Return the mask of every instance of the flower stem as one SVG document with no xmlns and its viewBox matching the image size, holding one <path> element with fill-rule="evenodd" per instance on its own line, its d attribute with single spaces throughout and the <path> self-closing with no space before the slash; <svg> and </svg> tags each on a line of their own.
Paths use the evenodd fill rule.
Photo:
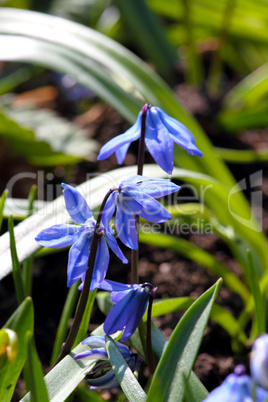
<svg viewBox="0 0 268 402">
<path fill-rule="evenodd" d="M 139 143 L 138 160 L 137 173 L 138 175 L 142 175 L 143 171 L 145 151 L 145 140 L 146 124 L 146 120 L 147 112 L 150 107 L 150 105 L 146 103 L 143 107 L 142 109 L 141 124 L 141 133 Z M 139 251 L 140 250 L 132 250 L 131 257 L 131 283 L 135 284 L 139 283 L 138 267 Z M 138 237 L 139 235 L 139 216 L 135 215 L 135 226 Z"/>
<path fill-rule="evenodd" d="M 65 343 L 53 367 L 60 361 L 70 352 L 71 348 L 75 341 L 80 325 L 87 302 L 88 296 L 90 291 L 90 287 L 92 278 L 95 261 L 99 239 L 102 237 L 103 233 L 100 229 L 100 225 L 102 214 L 108 197 L 117 189 L 113 188 L 108 191 L 103 200 L 99 211 L 96 223 L 92 241 L 89 254 L 88 263 L 88 270 L 87 268 L 84 284 L 79 300 L 72 326 L 70 330 Z"/>
<path fill-rule="evenodd" d="M 143 171 L 144 160 L 145 152 L 145 142 L 146 122 L 147 112 L 150 107 L 152 107 L 150 105 L 146 103 L 143 107 L 142 109 L 141 122 L 141 134 L 139 142 L 138 161 L 138 169 L 137 173 L 138 175 L 142 175 Z"/>
<path fill-rule="evenodd" d="M 147 353 L 147 357 L 150 374 L 152 377 L 155 371 L 155 365 L 153 351 L 152 347 L 151 332 L 151 317 L 152 307 L 154 296 L 155 291 L 156 290 L 152 289 L 150 294 L 148 307 L 147 322 L 147 334 L 146 339 Z"/>
</svg>

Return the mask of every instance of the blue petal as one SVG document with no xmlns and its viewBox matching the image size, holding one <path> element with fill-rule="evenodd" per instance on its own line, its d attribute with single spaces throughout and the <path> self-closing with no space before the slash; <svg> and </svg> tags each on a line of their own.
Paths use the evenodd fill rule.
<svg viewBox="0 0 268 402">
<path fill-rule="evenodd" d="M 109 259 L 110 259 L 108 247 L 104 237 L 102 237 L 99 239 L 96 257 L 94 267 L 91 284 L 90 289 L 92 291 L 96 288 L 98 287 L 99 283 L 101 283 L 105 278 L 109 263 Z"/>
<path fill-rule="evenodd" d="M 122 251 L 118 245 L 116 240 L 113 235 L 114 234 L 111 234 L 109 230 L 106 230 L 105 233 L 105 237 L 109 246 L 111 249 L 124 264 L 127 264 L 128 262 L 128 261 L 125 257 Z"/>
<path fill-rule="evenodd" d="M 129 186 L 136 185 L 141 182 L 146 181 L 146 182 L 152 180 L 150 177 L 148 177 L 140 175 L 133 175 L 129 177 L 121 182 L 119 186 L 119 189 L 122 189 Z"/>
<path fill-rule="evenodd" d="M 117 282 L 110 280 L 104 280 L 99 284 L 98 288 L 101 289 L 109 291 L 115 291 L 117 292 L 129 290 L 135 285 L 129 285 Z"/>
<path fill-rule="evenodd" d="M 132 303 L 132 307 L 129 307 L 130 320 L 128 321 L 126 326 L 123 331 L 123 334 L 120 341 L 124 342 L 128 339 L 133 335 L 141 320 L 146 310 L 149 298 L 149 293 L 143 288 L 142 288 L 136 291 L 135 303 L 133 299 Z"/>
<path fill-rule="evenodd" d="M 154 108 L 158 115 L 162 122 L 166 127 L 170 134 L 172 140 L 182 147 L 182 148 L 186 149 L 188 153 L 197 156 L 201 156 L 204 154 L 197 148 L 196 144 L 195 139 L 191 132 L 181 123 L 175 119 L 166 114 L 164 111 L 157 107 Z"/>
<path fill-rule="evenodd" d="M 91 211 L 87 203 L 80 193 L 73 187 L 64 183 L 60 184 L 64 188 L 63 193 L 67 210 L 70 216 L 73 220 L 75 222 L 79 224 L 83 224 L 89 219 L 93 219 L 93 216 Z"/>
<path fill-rule="evenodd" d="M 174 145 L 173 141 L 170 137 L 169 133 L 167 129 L 163 124 L 157 114 L 152 111 L 150 108 L 147 113 L 146 126 L 145 143 L 150 153 L 154 159 L 157 164 L 165 171 L 169 174 L 171 174 L 173 169 L 173 153 Z"/>
<path fill-rule="evenodd" d="M 125 158 L 130 145 L 130 143 L 128 143 L 124 145 L 115 152 L 118 164 L 122 164 Z"/>
<path fill-rule="evenodd" d="M 73 285 L 76 281 L 80 279 L 81 275 L 87 270 L 87 266 L 89 253 L 89 249 L 93 234 L 94 233 L 90 234 L 85 230 L 76 241 L 70 249 L 69 254 L 68 264 L 67 271 L 67 286 L 69 287 Z"/>
<path fill-rule="evenodd" d="M 92 387 L 89 388 L 94 389 L 109 389 L 114 388 L 119 386 L 118 380 L 117 379 L 115 375 L 113 370 L 112 369 L 102 376 L 98 378 L 91 378 L 87 379 L 86 383 Z"/>
<path fill-rule="evenodd" d="M 101 149 L 97 159 L 100 160 L 106 159 L 110 156 L 120 148 L 138 139 L 140 135 L 141 127 L 141 113 L 140 111 L 136 121 L 134 125 L 128 129 L 125 133 L 118 136 L 114 138 L 104 145 Z M 119 159 L 122 163 L 123 162 L 122 157 L 124 156 L 125 148 L 123 148 L 123 150 L 119 155 Z"/>
<path fill-rule="evenodd" d="M 50 247 L 61 248 L 69 246 L 75 242 L 82 228 L 75 225 L 71 225 L 63 224 L 61 225 L 55 225 L 49 228 L 43 230 L 36 236 L 35 240 L 41 245 L 46 247 Z"/>
<path fill-rule="evenodd" d="M 110 221 L 115 211 L 115 200 L 116 192 L 113 192 L 109 197 L 107 201 L 103 210 L 102 217 L 102 221 L 105 228 L 108 228 L 109 226 Z"/>
<path fill-rule="evenodd" d="M 123 334 L 120 341 L 126 341 L 135 331 L 146 309 L 149 297 L 149 294 L 145 288 L 138 287 L 138 289 L 132 289 L 125 292 L 126 294 L 124 298 L 119 301 L 116 305 L 112 307 L 104 323 L 104 329 L 105 333 L 109 335 L 114 333 L 119 330 L 123 330 Z"/>
<path fill-rule="evenodd" d="M 122 197 L 124 197 L 124 201 L 132 211 L 133 211 L 138 215 L 147 220 L 147 221 L 160 223 L 172 219 L 172 217 L 168 211 L 157 201 L 152 197 L 144 193 L 137 191 L 131 190 L 126 193 L 122 193 Z"/>
<path fill-rule="evenodd" d="M 105 348 L 97 348 L 95 349 L 94 349 L 82 352 L 74 356 L 75 361 L 76 360 L 85 359 L 89 361 L 94 360 L 109 360 L 108 357 L 107 353 Z"/>
<path fill-rule="evenodd" d="M 144 182 L 139 185 L 139 190 L 155 198 L 159 198 L 173 193 L 180 190 L 181 187 L 175 184 L 169 180 L 167 179 L 152 179 L 152 180 L 148 182 Z"/>
<path fill-rule="evenodd" d="M 91 336 L 86 338 L 81 342 L 83 345 L 85 344 L 89 345 L 92 349 L 93 348 L 105 347 L 105 340 L 104 336 Z"/>
<path fill-rule="evenodd" d="M 128 247 L 137 251 L 138 247 L 138 238 L 135 226 L 135 220 L 134 213 L 121 202 L 118 197 L 117 210 L 115 217 L 115 226 L 117 233 L 117 235 L 122 242 Z"/>
</svg>

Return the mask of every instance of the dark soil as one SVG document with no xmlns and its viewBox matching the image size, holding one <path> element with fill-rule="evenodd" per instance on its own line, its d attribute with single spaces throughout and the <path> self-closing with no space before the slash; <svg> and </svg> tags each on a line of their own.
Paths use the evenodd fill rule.
<svg viewBox="0 0 268 402">
<path fill-rule="evenodd" d="M 66 281 L 67 252 L 61 252 L 34 261 L 33 296 L 35 311 L 35 338 L 38 352 L 45 371 L 48 371 L 49 363 L 57 327 L 67 292 Z M 218 280 L 213 274 L 197 264 L 180 256 L 174 252 L 150 246 L 141 245 L 140 256 L 140 282 L 150 282 L 158 288 L 156 298 L 162 298 L 187 296 L 198 297 Z M 247 364 L 248 350 L 242 350 L 238 356 L 233 354 L 230 338 L 221 327 L 210 321 L 205 334 L 194 368 L 195 372 L 209 390 L 213 389 L 231 372 L 237 363 Z M 126 130 L 129 126 L 119 115 L 108 106 L 97 100 L 88 100 L 78 107 L 76 102 L 67 102 L 57 96 L 45 106 L 52 107 L 64 116 L 71 118 L 88 131 L 88 135 L 98 141 L 100 146 L 116 135 Z M 180 85 L 175 89 L 179 99 L 190 112 L 201 122 L 214 144 L 232 148 L 257 149 L 268 145 L 267 130 L 254 130 L 235 136 L 227 136 L 214 123 L 211 104 L 205 95 L 186 85 Z M 70 168 L 60 167 L 46 170 L 53 173 L 53 180 L 47 180 L 47 184 L 55 185 L 63 181 L 78 185 L 85 180 L 88 173 L 102 173 L 117 168 L 115 156 L 100 162 L 84 162 Z M 240 267 L 234 260 L 225 244 L 214 234 L 196 234 L 183 236 L 212 254 L 238 275 L 241 275 Z M 21 158 L 11 154 L 7 145 L 1 142 L 1 178 L 0 185 L 2 191 L 10 178 L 21 171 L 37 172 L 38 168 L 31 166 Z M 17 304 L 12 278 L 11 275 L 0 282 L 0 328 L 16 308 Z M 268 183 L 267 166 L 252 164 L 248 166 L 240 165 L 230 166 L 235 178 L 239 180 L 263 168 L 263 182 L 261 186 L 264 196 L 264 207 L 268 201 Z M 243 306 L 240 297 L 232 293 L 223 285 L 216 302 L 224 307 L 237 318 Z M 120 263 L 112 254 L 108 277 L 121 282 L 129 280 L 129 268 Z M 177 312 L 154 320 L 168 339 L 182 314 Z M 17 186 L 12 196 L 26 198 L 33 182 L 28 180 Z M 136 164 L 137 144 L 133 143 L 130 148 L 130 152 L 125 161 L 125 165 Z M 95 305 L 90 330 L 103 321 L 103 316 Z M 107 399 L 113 400 L 114 391 L 103 391 L 103 396 Z M 267 234 L 268 224 L 267 212 L 264 211 L 264 229 Z M 152 162 L 151 157 L 146 154 L 146 162 Z M 129 251 L 122 246 L 124 252 L 129 258 Z M 18 400 L 19 388 L 14 397 L 14 401 Z M 89 111 L 81 114 L 88 106 Z M 20 382 L 19 389 L 24 386 Z"/>
</svg>

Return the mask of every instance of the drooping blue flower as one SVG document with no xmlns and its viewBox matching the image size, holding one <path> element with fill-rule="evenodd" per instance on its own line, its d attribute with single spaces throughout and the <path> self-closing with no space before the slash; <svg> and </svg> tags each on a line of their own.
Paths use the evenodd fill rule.
<svg viewBox="0 0 268 402">
<path fill-rule="evenodd" d="M 156 288 L 152 289 L 150 284 L 137 285 L 139 284 L 128 285 L 108 280 L 105 280 L 97 287 L 104 290 L 111 291 L 111 299 L 115 304 L 110 311 L 107 316 L 104 323 L 104 331 L 108 336 L 118 331 L 123 331 L 122 336 L 120 340 L 123 342 L 130 338 L 135 331 L 146 310 L 151 292 L 155 292 Z"/>
<path fill-rule="evenodd" d="M 163 110 L 158 107 L 149 107 L 147 111 L 146 121 L 145 142 L 147 148 L 157 164 L 165 171 L 169 174 L 171 174 L 173 169 L 173 154 L 174 142 L 176 143 L 186 150 L 189 154 L 197 156 L 202 156 L 202 152 L 197 148 L 194 137 L 188 129 L 180 122 L 166 114 Z M 115 153 L 119 164 L 122 164 L 124 160 L 130 144 L 141 136 L 141 125 L 142 111 L 140 111 L 135 124 L 124 133 L 112 139 L 102 147 L 98 156 L 98 160 L 103 160 Z"/>
<path fill-rule="evenodd" d="M 250 362 L 250 366 L 251 374 L 257 384 L 264 388 L 268 391 L 268 334 L 263 334 L 254 341 L 251 354 Z"/>
<path fill-rule="evenodd" d="M 91 387 L 91 389 L 97 388 L 106 389 L 110 389 L 119 386 L 119 384 L 112 368 L 108 357 L 105 345 L 105 341 L 104 337 L 98 336 L 92 336 L 85 339 L 82 343 L 88 345 L 90 349 L 87 351 L 78 354 L 74 356 L 74 360 L 83 360 L 88 362 L 92 361 L 97 360 L 95 365 L 86 376 L 87 382 Z M 137 370 L 141 359 L 137 354 L 131 352 L 127 346 L 117 342 L 116 343 L 123 357 L 133 372 L 134 368 Z"/>
<path fill-rule="evenodd" d="M 245 366 L 240 365 L 235 368 L 235 373 L 229 375 L 220 386 L 213 390 L 203 402 L 265 402 L 268 396 L 268 392 L 258 386 L 257 386 L 254 391 L 257 399 L 253 399 L 253 381 L 249 376 L 245 374 Z"/>
<path fill-rule="evenodd" d="M 109 196 L 104 209 L 102 219 L 104 226 L 107 228 L 116 208 L 115 223 L 118 238 L 127 246 L 136 250 L 138 247 L 138 241 L 135 223 L 134 213 L 151 222 L 161 223 L 173 218 L 166 210 L 155 198 L 159 198 L 173 193 L 179 190 L 179 186 L 166 179 L 150 178 L 138 175 L 134 175 L 123 181 L 116 190 Z"/>
<path fill-rule="evenodd" d="M 67 286 L 69 287 L 74 284 L 77 280 L 82 279 L 87 269 L 89 251 L 94 233 L 96 222 L 86 201 L 78 191 L 73 187 L 63 183 L 62 186 L 64 189 L 63 193 L 67 210 L 70 216 L 77 225 L 71 225 L 67 224 L 55 225 L 40 232 L 35 239 L 40 245 L 51 248 L 62 248 L 72 245 L 69 252 L 67 275 Z M 99 240 L 95 262 L 91 284 L 91 290 L 94 290 L 101 281 L 105 278 L 109 263 L 110 258 L 107 243 L 112 250 L 123 263 L 129 262 L 124 256 L 115 239 L 111 228 L 108 225 L 104 228 L 102 224 L 99 229 L 101 236 Z"/>
</svg>

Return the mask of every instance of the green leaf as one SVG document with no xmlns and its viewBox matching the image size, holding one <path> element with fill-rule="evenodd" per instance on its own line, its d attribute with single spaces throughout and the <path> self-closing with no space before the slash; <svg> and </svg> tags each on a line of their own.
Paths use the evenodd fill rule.
<svg viewBox="0 0 268 402">
<path fill-rule="evenodd" d="M 79 281 L 74 284 L 74 285 L 70 287 L 64 306 L 59 323 L 55 341 L 54 343 L 53 350 L 50 363 L 52 365 L 55 361 L 61 350 L 62 345 L 65 340 L 68 329 L 69 320 L 74 310 L 78 297 L 78 291 Z"/>
<path fill-rule="evenodd" d="M 68 355 L 55 366 L 45 377 L 45 382 L 47 389 L 50 402 L 63 402 L 73 391 L 83 379 L 86 375 L 92 368 L 96 362 L 85 363 L 81 361 L 75 361 L 73 358 L 74 355 L 86 350 L 88 350 L 88 348 L 80 344 Z M 29 392 L 22 400 L 24 402 L 31 402 L 30 393 Z"/>
<path fill-rule="evenodd" d="M 258 275 L 257 274 L 255 265 L 250 250 L 247 250 L 248 262 L 248 275 L 249 281 L 252 291 L 255 307 L 254 312 L 255 310 L 255 314 L 257 325 L 257 331 L 256 336 L 266 332 L 266 324 L 265 305 L 265 301 L 261 294 Z"/>
<path fill-rule="evenodd" d="M 148 401 L 174 401 L 178 402 L 183 400 L 185 388 L 184 377 L 188 378 L 191 372 L 192 367 L 199 348 L 212 306 L 219 290 L 222 281 L 220 279 L 216 284 L 207 291 L 189 308 L 176 327 L 166 347 L 158 365 L 148 393 Z"/>
<path fill-rule="evenodd" d="M 10 249 L 12 262 L 13 270 L 12 269 L 14 283 L 15 287 L 18 304 L 22 303 L 26 296 L 26 292 L 24 286 L 21 269 L 20 266 L 17 254 L 16 245 L 14 234 L 13 220 L 12 215 L 9 219 L 8 223 L 8 227 L 10 236 Z"/>
<path fill-rule="evenodd" d="M 253 72 L 242 80 L 234 87 L 228 93 L 225 97 L 224 101 L 225 109 L 240 109 L 243 107 L 251 107 L 259 102 L 264 98 L 267 98 L 268 82 L 268 62 Z"/>
<path fill-rule="evenodd" d="M 207 390 L 198 378 L 194 373 L 193 371 L 192 371 L 188 380 L 184 377 L 185 387 L 185 392 L 186 402 L 202 402 L 208 395 L 209 394 Z"/>
<path fill-rule="evenodd" d="M 10 144 L 12 151 L 26 158 L 30 163 L 40 165 L 62 164 L 69 163 L 76 163 L 82 159 L 93 160 L 96 149 L 96 145 L 93 140 L 87 139 L 85 131 L 77 127 L 73 124 L 56 115 L 53 111 L 44 109 L 39 110 L 34 108 L 16 108 L 10 103 L 5 104 L 0 98 L 0 127 L 1 137 Z"/>
<path fill-rule="evenodd" d="M 137 401 L 146 401 L 146 395 L 137 380 L 133 373 L 121 354 L 114 340 L 109 336 L 105 336 L 106 342 L 106 347 L 110 362 L 111 362 L 112 368 L 120 385 L 129 401 L 132 402 Z"/>
<path fill-rule="evenodd" d="M 26 331 L 33 331 L 33 306 L 31 298 L 27 298 L 18 308 L 6 323 L 3 328 L 7 328 L 11 329 L 17 333 L 18 339 L 18 354 L 16 360 L 12 362 L 8 361 L 5 366 L 3 370 L 0 370 L 0 388 L 1 402 L 8 402 L 11 400 L 14 389 L 21 371 L 25 362 L 27 354 L 27 345 L 25 342 Z"/>
<path fill-rule="evenodd" d="M 27 361 L 29 369 L 29 374 L 31 394 L 31 399 L 35 402 L 49 402 L 46 386 L 44 381 L 44 377 L 42 369 L 36 350 L 32 334 L 29 330 L 26 334 L 26 341 L 28 352 L 28 357 Z"/>
<path fill-rule="evenodd" d="M 151 60 L 161 75 L 165 76 L 168 81 L 174 74 L 174 67 L 175 63 L 178 59 L 175 49 L 171 45 L 167 38 L 164 30 L 155 16 L 149 8 L 144 0 L 129 0 L 126 2 L 123 0 L 115 0 L 115 3 L 120 9 L 123 19 L 132 35 L 132 41 L 136 42 L 147 59 Z"/>
<path fill-rule="evenodd" d="M 215 150 L 220 157 L 228 163 L 233 163 L 237 164 L 242 163 L 258 163 L 267 162 L 268 160 L 268 148 L 261 149 L 257 150 L 239 150 L 233 149 L 219 148 L 215 148 Z"/>
</svg>

